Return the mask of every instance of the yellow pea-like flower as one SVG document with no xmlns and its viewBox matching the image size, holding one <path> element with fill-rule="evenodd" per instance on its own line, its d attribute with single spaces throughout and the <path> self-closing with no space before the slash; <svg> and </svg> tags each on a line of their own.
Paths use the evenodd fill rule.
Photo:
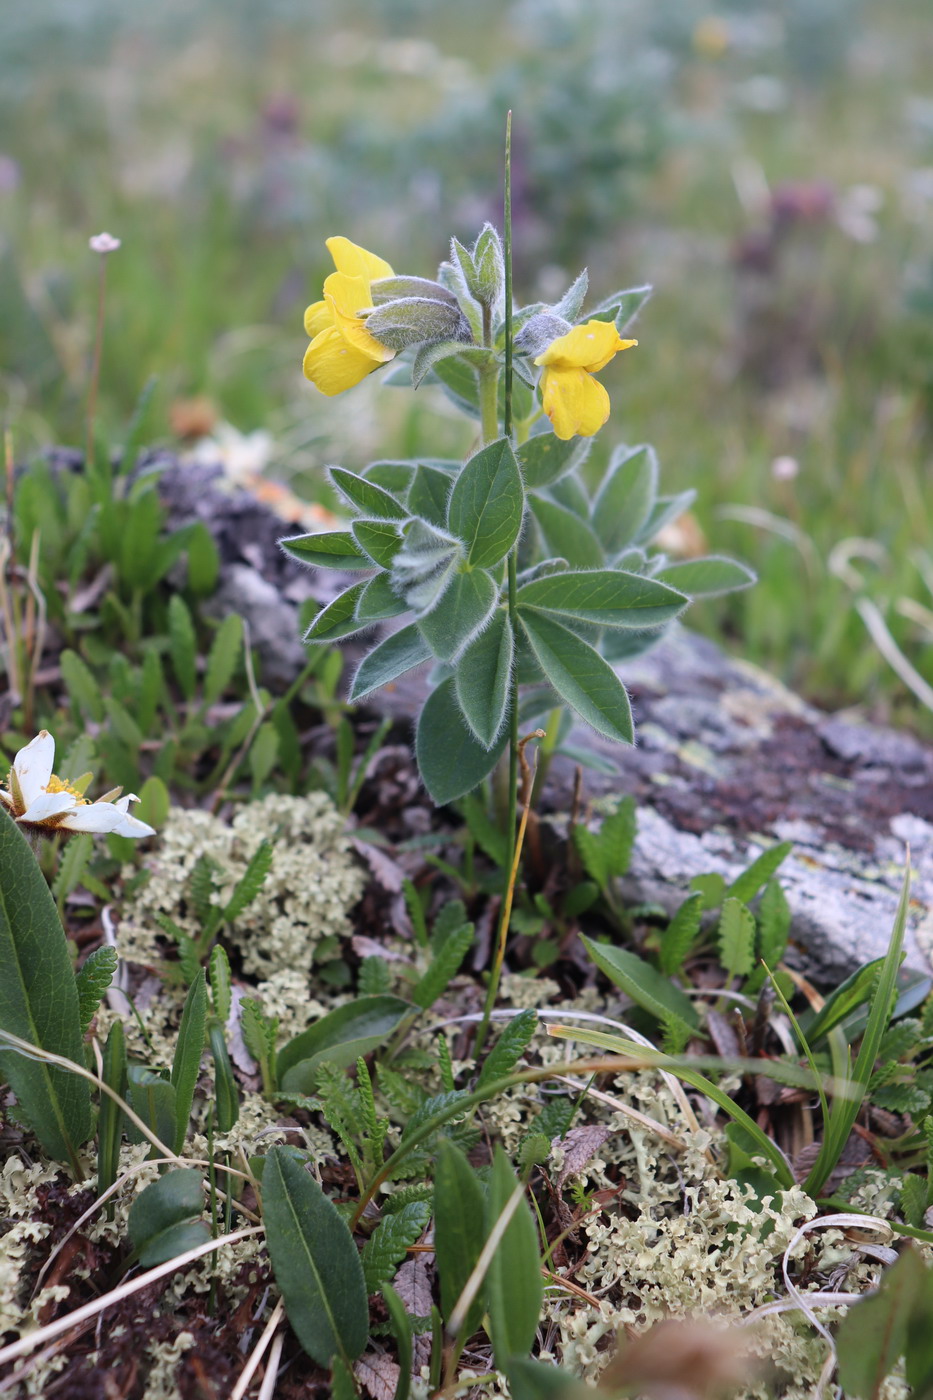
<svg viewBox="0 0 933 1400">
<path fill-rule="evenodd" d="M 312 339 L 304 357 L 303 372 L 325 395 L 334 396 L 354 386 L 380 365 L 391 360 L 396 352 L 373 337 L 357 313 L 373 307 L 371 282 L 395 276 L 392 267 L 384 260 L 342 237 L 331 237 L 325 241 L 337 270 L 324 281 L 324 298 L 308 307 L 304 319 L 305 330 Z"/>
<path fill-rule="evenodd" d="M 636 340 L 621 338 L 612 322 L 590 320 L 554 340 L 533 362 L 544 369 L 540 385 L 544 410 L 551 421 L 557 438 L 566 440 L 578 435 L 591 436 L 598 432 L 607 420 L 610 412 L 610 400 L 604 386 L 593 377 L 609 363 L 616 354 L 638 344 Z"/>
</svg>

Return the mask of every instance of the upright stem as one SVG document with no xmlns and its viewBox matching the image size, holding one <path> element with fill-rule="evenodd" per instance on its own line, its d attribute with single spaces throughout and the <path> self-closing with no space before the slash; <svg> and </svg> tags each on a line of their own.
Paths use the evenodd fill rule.
<svg viewBox="0 0 933 1400">
<path fill-rule="evenodd" d="M 87 408 L 87 432 L 85 470 L 91 470 L 93 465 L 94 451 L 94 429 L 104 331 L 104 313 L 106 294 L 106 270 L 107 254 L 100 253 L 97 312 L 95 340 Z"/>
</svg>

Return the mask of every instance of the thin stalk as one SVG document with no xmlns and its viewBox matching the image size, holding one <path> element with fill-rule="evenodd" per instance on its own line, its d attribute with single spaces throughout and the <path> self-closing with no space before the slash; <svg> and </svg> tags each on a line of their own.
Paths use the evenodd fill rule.
<svg viewBox="0 0 933 1400">
<path fill-rule="evenodd" d="M 94 432 L 104 331 L 104 316 L 106 297 L 106 272 L 107 254 L 102 252 L 99 256 L 99 274 L 95 339 L 87 408 L 86 451 L 85 463 L 88 470 L 92 468 L 94 457 Z"/>
</svg>

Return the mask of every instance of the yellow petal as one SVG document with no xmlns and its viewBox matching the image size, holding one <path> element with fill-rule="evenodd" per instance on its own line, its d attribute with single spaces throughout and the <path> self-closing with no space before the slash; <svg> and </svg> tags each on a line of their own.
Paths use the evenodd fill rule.
<svg viewBox="0 0 933 1400">
<path fill-rule="evenodd" d="M 610 400 L 605 388 L 587 372 L 578 368 L 545 368 L 541 383 L 544 410 L 551 422 L 556 436 L 564 441 L 576 436 L 592 436 L 604 425 L 610 413 Z"/>
<path fill-rule="evenodd" d="M 388 262 L 341 236 L 326 239 L 326 245 L 332 256 L 337 271 L 348 275 L 361 277 L 368 282 L 394 276 L 394 271 Z"/>
<path fill-rule="evenodd" d="M 572 330 L 553 341 L 535 361 L 535 365 L 585 369 L 592 373 L 604 367 L 616 353 L 637 343 L 621 339 L 613 323 L 592 320 Z"/>
<path fill-rule="evenodd" d="M 349 343 L 335 327 L 330 327 L 319 334 L 307 349 L 303 363 L 304 374 L 327 396 L 335 396 L 356 385 L 377 367 L 378 362 Z"/>
<path fill-rule="evenodd" d="M 333 323 L 333 319 L 330 310 L 326 301 L 322 300 L 309 305 L 304 314 L 304 329 L 309 338 L 313 338 Z"/>
<path fill-rule="evenodd" d="M 338 272 L 330 275 L 324 282 L 324 292 L 334 326 L 348 343 L 377 364 L 391 360 L 396 352 L 378 341 L 367 329 L 364 321 L 358 318 L 357 311 L 371 309 L 373 305 L 368 284 L 363 278 Z"/>
</svg>

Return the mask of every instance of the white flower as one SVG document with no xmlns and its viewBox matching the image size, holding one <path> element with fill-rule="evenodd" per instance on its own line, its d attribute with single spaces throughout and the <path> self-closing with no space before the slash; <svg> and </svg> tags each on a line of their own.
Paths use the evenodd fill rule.
<svg viewBox="0 0 933 1400">
<path fill-rule="evenodd" d="M 105 231 L 97 235 L 93 236 L 89 239 L 89 246 L 91 251 L 104 255 L 108 254 L 119 249 L 122 241 Z"/>
<path fill-rule="evenodd" d="M 76 786 L 53 775 L 55 743 L 49 732 L 44 730 L 15 756 L 6 789 L 0 787 L 0 801 L 21 826 L 48 834 L 61 829 L 73 832 L 108 833 L 134 838 L 148 837 L 156 834 L 153 828 L 128 814 L 129 803 L 140 800 L 132 793 L 120 798 L 121 789 L 117 788 L 95 802 L 90 802 L 83 796 L 81 780 Z"/>
</svg>

